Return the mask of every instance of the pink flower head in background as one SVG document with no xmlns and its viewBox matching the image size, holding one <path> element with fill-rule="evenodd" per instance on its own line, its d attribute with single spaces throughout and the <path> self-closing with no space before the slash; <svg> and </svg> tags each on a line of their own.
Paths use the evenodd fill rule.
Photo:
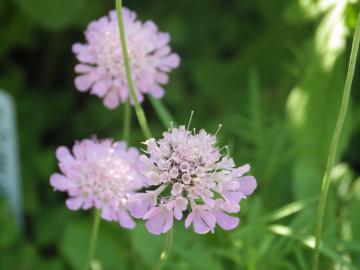
<svg viewBox="0 0 360 270">
<path fill-rule="evenodd" d="M 75 70 L 79 75 L 75 78 L 75 86 L 80 91 L 87 91 L 102 98 L 105 106 L 111 109 L 117 107 L 119 103 L 126 101 L 129 97 L 129 91 L 125 74 L 124 65 L 120 40 L 116 10 L 110 11 L 109 16 L 105 16 L 96 21 L 91 22 L 85 32 L 85 35 L 87 43 L 83 44 L 77 43 L 73 45 L 73 51 L 81 64 L 76 65 Z M 147 21 L 143 23 L 136 18 L 136 13 L 123 7 L 123 16 L 128 50 L 133 79 L 139 100 L 143 101 L 143 94 L 149 93 L 157 98 L 161 98 L 164 94 L 164 89 L 160 86 L 169 82 L 168 73 L 179 65 L 180 59 L 178 55 L 172 52 L 169 46 L 170 34 L 159 32 L 157 26 L 151 21 Z"/>
<path fill-rule="evenodd" d="M 66 200 L 67 207 L 72 210 L 95 208 L 101 209 L 101 217 L 110 221 L 118 221 L 120 225 L 126 228 L 132 228 L 136 225 L 128 212 L 128 198 L 139 189 L 142 188 L 144 183 L 143 178 L 138 172 L 140 164 L 139 161 L 139 153 L 137 149 L 127 147 L 125 142 L 120 142 L 114 143 L 110 140 L 104 140 L 100 141 L 93 139 L 86 139 L 75 144 L 71 153 L 67 147 L 59 147 L 56 152 L 57 157 L 61 173 L 56 173 L 51 176 L 50 183 L 56 190 L 67 192 L 70 198 Z"/>
<path fill-rule="evenodd" d="M 240 209 L 239 202 L 254 192 L 257 185 L 254 176 L 244 176 L 250 169 L 249 164 L 236 168 L 232 159 L 220 152 L 216 145 L 216 137 L 207 133 L 203 129 L 198 133 L 188 131 L 185 126 L 174 128 L 163 134 L 163 138 L 158 141 L 151 139 L 147 141 L 147 154 L 139 157 L 143 164 L 143 172 L 147 183 L 153 190 L 133 195 L 129 201 L 129 210 L 134 217 L 146 219 L 146 228 L 153 234 L 163 234 L 172 227 L 174 217 L 178 220 L 183 219 L 185 213 L 189 213 L 185 220 L 185 228 L 193 224 L 194 231 L 200 234 L 214 231 L 216 224 L 226 230 L 231 230 L 238 225 L 240 219 L 225 213 L 237 213 Z"/>
</svg>

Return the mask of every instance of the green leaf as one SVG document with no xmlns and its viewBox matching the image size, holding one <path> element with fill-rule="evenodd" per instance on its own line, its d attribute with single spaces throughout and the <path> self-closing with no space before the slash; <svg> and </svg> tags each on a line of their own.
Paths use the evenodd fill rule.
<svg viewBox="0 0 360 270">
<path fill-rule="evenodd" d="M 134 248 L 136 252 L 147 266 L 151 267 L 155 266 L 159 258 L 163 245 L 165 238 L 164 236 L 155 236 L 151 234 L 145 229 L 144 224 L 138 224 L 135 229 L 131 231 L 132 240 Z"/>
<path fill-rule="evenodd" d="M 268 227 L 269 230 L 274 233 L 281 236 L 292 238 L 298 241 L 304 245 L 305 246 L 311 249 L 314 249 L 315 245 L 315 237 L 311 235 L 302 235 L 301 233 L 293 231 L 292 228 L 285 226 L 277 224 Z M 354 270 L 358 269 L 350 263 L 352 262 L 350 262 L 344 258 L 329 246 L 326 243 L 322 242 L 320 246 L 320 251 L 323 255 L 336 262 L 343 266 L 349 267 L 349 269 Z"/>
<path fill-rule="evenodd" d="M 191 231 L 184 228 L 182 224 L 175 224 L 173 235 L 173 243 L 170 255 L 165 264 L 165 269 L 185 269 L 214 270 L 221 269 L 219 262 L 211 254 L 211 248 L 204 243 L 203 236 L 197 235 Z M 142 224 L 138 224 L 138 225 L 132 232 L 131 230 L 134 248 L 147 267 L 151 269 L 155 266 L 158 261 L 165 242 L 165 235 L 155 236 L 149 233 Z"/>
<path fill-rule="evenodd" d="M 315 204 L 318 200 L 317 198 L 310 198 L 312 199 L 301 200 L 291 203 L 280 208 L 265 216 L 263 219 L 271 222 L 279 220 L 294 214 L 303 210 L 307 207 Z"/>
<path fill-rule="evenodd" d="M 84 265 L 88 250 L 92 221 L 89 215 L 87 219 L 76 218 L 72 216 L 66 225 L 64 231 L 60 244 L 60 253 L 64 256 L 74 269 L 81 269 Z M 121 265 L 125 265 L 125 260 L 124 255 L 126 254 L 123 245 L 126 244 L 125 233 L 118 224 L 105 222 L 101 222 L 96 249 L 95 259 L 99 260 L 104 269 L 117 269 Z"/>
<path fill-rule="evenodd" d="M 303 73 L 298 82 L 289 95 L 287 103 L 288 121 L 293 138 L 293 143 L 299 151 L 296 156 L 294 174 L 293 190 L 297 199 L 314 196 L 319 193 L 321 180 L 325 169 L 325 164 L 329 149 L 330 141 L 335 127 L 335 123 L 340 105 L 343 86 L 345 79 L 345 60 L 344 55 L 347 33 L 344 20 L 346 4 L 347 1 L 335 1 L 329 6 L 317 29 L 314 37 L 309 40 L 305 47 L 306 55 L 306 61 L 302 64 L 304 68 Z M 338 153 L 340 155 L 344 150 L 349 138 L 349 120 L 344 125 L 344 130 Z"/>
</svg>

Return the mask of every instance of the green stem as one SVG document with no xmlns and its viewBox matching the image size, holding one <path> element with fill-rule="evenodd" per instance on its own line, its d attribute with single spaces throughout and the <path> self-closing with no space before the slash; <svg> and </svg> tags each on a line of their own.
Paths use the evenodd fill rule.
<svg viewBox="0 0 360 270">
<path fill-rule="evenodd" d="M 355 69 L 360 39 L 360 14 L 359 14 L 355 30 L 353 42 L 351 52 L 347 76 L 344 88 L 342 100 L 340 110 L 330 146 L 326 169 L 323 179 L 322 184 L 317 218 L 316 227 L 315 237 L 316 237 L 312 268 L 313 270 L 317 270 L 319 265 L 319 256 L 320 246 L 322 231 L 325 209 L 330 183 L 330 175 L 335 161 L 337 148 L 342 129 L 346 115 L 349 101 L 351 88 Z"/>
<path fill-rule="evenodd" d="M 120 38 L 122 49 L 124 64 L 125 71 L 128 85 L 130 94 L 134 102 L 135 110 L 139 123 L 144 135 L 147 139 L 152 137 L 144 112 L 139 102 L 138 98 L 136 94 L 134 83 L 132 79 L 130 63 L 129 59 L 127 46 L 123 19 L 122 10 L 122 0 L 115 0 L 116 7 L 118 20 Z"/>
<path fill-rule="evenodd" d="M 167 232 L 166 236 L 165 245 L 163 250 L 160 256 L 160 258 L 155 268 L 155 270 L 161 270 L 164 265 L 164 264 L 170 253 L 172 245 L 173 239 L 173 230 L 172 228 Z"/>
<path fill-rule="evenodd" d="M 139 102 L 137 97 L 133 80 L 132 80 L 130 63 L 127 49 L 126 38 L 123 20 L 122 9 L 122 0 L 115 0 L 116 9 L 117 13 L 119 30 L 123 57 L 126 76 L 131 97 L 134 101 L 135 106 L 135 110 L 139 123 L 144 135 L 147 139 L 152 137 L 144 112 Z M 157 270 L 160 270 L 163 266 L 170 252 L 172 244 L 172 229 L 167 233 L 165 246 L 163 251 L 161 254 L 160 259 L 156 267 Z"/>
<path fill-rule="evenodd" d="M 85 270 L 89 270 L 91 265 L 91 260 L 92 262 L 95 253 L 96 247 L 97 237 L 99 229 L 100 223 L 100 211 L 99 209 L 95 209 L 94 215 L 94 219 L 93 224 L 91 235 L 88 252 L 88 256 L 83 269 Z"/>
<path fill-rule="evenodd" d="M 177 124 L 168 110 L 161 101 L 155 98 L 151 95 L 148 95 L 150 102 L 156 113 L 165 127 L 167 128 L 171 128 L 172 127 L 171 123 L 172 124 L 175 126 L 177 126 Z"/>
<path fill-rule="evenodd" d="M 125 102 L 124 109 L 124 115 L 123 132 L 123 140 L 127 142 L 127 143 L 131 143 L 129 141 L 130 131 L 131 125 L 130 127 L 131 121 L 131 112 L 130 101 L 129 99 Z"/>
</svg>

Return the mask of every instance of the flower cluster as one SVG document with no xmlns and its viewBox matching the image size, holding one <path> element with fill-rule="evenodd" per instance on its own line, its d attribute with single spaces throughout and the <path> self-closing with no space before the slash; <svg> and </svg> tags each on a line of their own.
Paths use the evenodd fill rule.
<svg viewBox="0 0 360 270">
<path fill-rule="evenodd" d="M 232 159 L 222 153 L 216 146 L 216 137 L 207 133 L 203 129 L 198 133 L 188 131 L 185 127 L 181 126 L 164 133 L 163 138 L 158 141 L 151 139 L 147 141 L 147 155 L 140 156 L 142 172 L 148 185 L 152 188 L 143 193 L 134 194 L 129 200 L 129 210 L 134 217 L 146 219 L 146 227 L 153 234 L 165 233 L 172 227 L 174 218 L 178 220 L 183 219 L 184 213 L 189 213 L 185 220 L 185 228 L 193 224 L 194 231 L 200 234 L 214 231 L 216 224 L 226 230 L 231 230 L 238 225 L 239 219 L 226 213 L 237 213 L 240 209 L 239 202 L 254 192 L 256 186 L 256 179 L 251 176 L 244 176 L 250 169 L 249 164 L 236 168 Z"/>
<path fill-rule="evenodd" d="M 75 70 L 79 74 L 75 80 L 75 85 L 79 91 L 87 91 L 103 99 L 104 105 L 111 109 L 117 107 L 120 102 L 123 102 L 129 98 L 129 91 L 125 74 L 123 56 L 120 42 L 118 22 L 115 10 L 109 12 L 109 16 L 105 16 L 96 21 L 91 22 L 85 32 L 86 44 L 75 43 L 73 47 L 73 51 L 81 64 L 76 65 Z M 164 95 L 164 91 L 161 85 L 168 83 L 168 73 L 179 65 L 180 59 L 178 55 L 172 52 L 168 44 L 170 40 L 170 34 L 159 32 L 157 26 L 151 21 L 147 21 L 143 23 L 137 19 L 135 13 L 123 7 L 123 16 L 129 55 L 130 64 L 132 72 L 132 76 L 139 100 L 143 101 L 143 94 L 149 93 L 158 99 Z"/>
<path fill-rule="evenodd" d="M 232 214 L 240 212 L 240 201 L 253 193 L 257 185 L 255 177 L 246 175 L 251 167 L 247 164 L 236 168 L 232 158 L 217 147 L 216 137 L 203 130 L 190 132 L 184 125 L 165 132 L 160 140 L 151 139 L 147 141 L 145 154 L 141 156 L 136 148 L 128 148 L 125 142 L 115 142 L 107 140 L 86 139 L 76 143 L 71 151 L 65 147 L 59 147 L 56 153 L 61 173 L 56 173 L 51 176 L 50 183 L 56 190 L 67 192 L 70 197 L 65 201 L 68 208 L 72 210 L 96 208 L 100 209 L 102 218 L 109 221 L 118 221 L 124 228 L 132 228 L 136 225 L 132 217 L 146 220 L 146 227 L 152 233 L 157 235 L 169 231 L 173 225 L 174 219 L 180 220 L 185 219 L 185 227 L 193 226 L 195 233 L 203 234 L 214 231 L 217 224 L 225 230 L 231 230 L 238 225 L 240 219 Z M 120 40 L 117 13 L 113 10 L 109 14 L 90 24 L 85 32 L 86 44 L 77 43 L 73 47 L 73 51 L 80 63 L 76 65 L 75 70 L 78 74 L 75 80 L 75 85 L 79 91 L 87 91 L 103 99 L 104 105 L 111 109 L 130 98 L 125 69 L 125 61 Z M 143 95 L 148 93 L 159 99 L 165 94 L 161 85 L 168 83 L 168 73 L 179 65 L 180 59 L 178 55 L 172 52 L 169 46 L 170 34 L 160 32 L 152 21 L 141 22 L 136 18 L 136 14 L 125 8 L 122 11 L 129 58 L 135 89 L 139 101 L 143 101 Z"/>
<path fill-rule="evenodd" d="M 137 190 L 141 189 L 144 184 L 143 177 L 138 173 L 140 169 L 139 156 L 138 149 L 132 148 L 127 149 L 126 142 L 118 142 L 114 143 L 110 140 L 99 141 L 94 139 L 86 139 L 75 144 L 72 150 L 73 154 L 65 147 L 59 147 L 56 152 L 60 170 L 62 174 L 56 173 L 51 176 L 50 182 L 54 189 L 67 192 L 70 198 L 66 199 L 66 205 L 72 210 L 95 208 L 101 209 L 101 217 L 110 221 L 118 221 L 120 225 L 126 228 L 132 228 L 136 225 L 128 212 L 128 199 Z"/>
</svg>

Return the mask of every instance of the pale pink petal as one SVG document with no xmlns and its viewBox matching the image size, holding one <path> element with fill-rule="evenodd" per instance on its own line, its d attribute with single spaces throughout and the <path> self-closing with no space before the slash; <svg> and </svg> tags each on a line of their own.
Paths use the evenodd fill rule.
<svg viewBox="0 0 360 270">
<path fill-rule="evenodd" d="M 180 208 L 176 207 L 174 209 L 174 216 L 177 220 L 181 220 L 183 216 L 183 212 Z"/>
<path fill-rule="evenodd" d="M 91 75 L 85 74 L 87 75 L 80 75 L 75 78 L 75 85 L 78 90 L 82 92 L 84 92 L 88 90 L 92 85 L 94 82 L 94 80 Z"/>
<path fill-rule="evenodd" d="M 167 33 L 159 33 L 158 36 L 158 40 L 157 45 L 158 47 L 162 47 L 169 43 L 170 39 L 170 35 Z"/>
<path fill-rule="evenodd" d="M 157 49 L 156 54 L 157 57 L 160 58 L 161 58 L 168 55 L 171 51 L 171 48 L 168 46 L 164 46 L 162 47 Z"/>
<path fill-rule="evenodd" d="M 225 201 L 222 204 L 221 208 L 225 211 L 231 213 L 236 213 L 240 211 L 240 207 L 239 203 L 232 203 Z"/>
<path fill-rule="evenodd" d="M 240 177 L 244 175 L 245 173 L 249 172 L 250 168 L 250 165 L 248 164 L 246 164 L 242 166 L 238 168 L 237 168 L 234 170 L 233 170 L 232 174 L 233 172 L 234 177 Z"/>
<path fill-rule="evenodd" d="M 115 219 L 115 215 L 116 215 L 114 210 L 110 207 L 106 206 L 101 209 L 101 217 L 105 220 L 109 221 L 113 221 Z"/>
<path fill-rule="evenodd" d="M 157 27 L 153 21 L 146 21 L 143 26 L 149 31 L 153 33 L 154 33 L 158 30 Z"/>
<path fill-rule="evenodd" d="M 76 188 L 77 186 L 75 183 L 66 177 L 60 174 L 56 173 L 52 175 L 50 179 L 50 184 L 56 189 L 54 190 L 65 191 L 69 189 Z"/>
<path fill-rule="evenodd" d="M 201 211 L 201 212 L 197 214 L 197 215 L 194 219 L 193 223 L 194 229 L 194 231 L 200 234 L 204 234 L 210 231 L 213 231 L 216 224 L 216 219 L 214 215 L 209 211 Z"/>
<path fill-rule="evenodd" d="M 124 141 L 117 141 L 114 146 L 115 146 L 115 150 L 118 152 L 123 152 L 124 154 L 125 149 L 126 151 L 127 143 Z"/>
<path fill-rule="evenodd" d="M 214 213 L 216 218 L 216 222 L 219 226 L 225 230 L 231 230 L 238 226 L 239 222 L 239 218 L 228 215 L 227 215 L 223 212 L 218 210 L 214 210 L 213 213 Z"/>
<path fill-rule="evenodd" d="M 92 87 L 91 93 L 98 96 L 99 97 L 104 97 L 108 90 L 109 90 L 110 86 L 110 82 L 105 80 L 100 80 L 96 82 Z"/>
<path fill-rule="evenodd" d="M 241 201 L 240 200 L 246 197 L 241 191 L 224 191 L 220 194 L 231 203 L 237 204 Z"/>
<path fill-rule="evenodd" d="M 169 68 L 173 69 L 179 66 L 180 62 L 180 57 L 176 54 L 173 53 L 166 57 L 162 59 L 162 68 L 163 70 L 167 70 L 167 68 Z"/>
<path fill-rule="evenodd" d="M 246 176 L 241 178 L 240 178 L 239 182 L 240 184 L 239 191 L 240 191 L 246 196 L 247 196 L 253 193 L 257 186 L 257 184 L 256 179 L 252 176 Z"/>
<path fill-rule="evenodd" d="M 79 64 L 75 66 L 75 72 L 80 73 L 89 73 L 93 71 L 94 69 L 93 67 L 88 65 L 83 64 Z"/>
<path fill-rule="evenodd" d="M 128 202 L 128 208 L 132 216 L 136 218 L 143 218 L 144 215 L 151 209 L 155 206 L 156 202 L 156 198 L 151 194 L 147 194 L 139 193 L 141 194 L 136 194 L 131 196 Z"/>
<path fill-rule="evenodd" d="M 121 86 L 123 87 L 119 87 L 119 91 L 120 99 L 123 103 L 124 101 L 125 103 L 126 99 L 127 101 L 130 95 L 128 90 L 126 86 Z"/>
<path fill-rule="evenodd" d="M 164 94 L 164 92 L 165 94 L 164 89 L 157 85 L 154 85 L 151 89 L 150 91 L 152 95 L 156 98 L 161 98 Z"/>
<path fill-rule="evenodd" d="M 135 227 L 135 223 L 128 213 L 128 212 L 122 209 L 120 210 L 119 211 L 119 215 L 118 219 L 121 226 L 125 228 L 131 229 Z"/>
<path fill-rule="evenodd" d="M 92 197 L 87 197 L 89 198 L 84 199 L 83 206 L 82 204 L 82 209 L 87 210 L 93 207 L 94 205 L 95 207 L 95 205 L 94 201 Z"/>
<path fill-rule="evenodd" d="M 83 202 L 83 198 L 79 197 L 75 198 L 70 198 L 66 200 L 66 204 L 69 209 L 72 210 L 76 210 L 80 209 L 84 201 Z"/>
<path fill-rule="evenodd" d="M 73 156 L 71 154 L 68 148 L 61 146 L 56 151 L 56 156 L 59 161 L 63 163 L 73 163 L 75 160 Z"/>
<path fill-rule="evenodd" d="M 163 233 L 165 233 L 171 229 L 173 225 L 173 217 L 174 219 L 173 211 L 167 211 L 166 219 L 165 222 L 163 230 Z"/>
<path fill-rule="evenodd" d="M 155 78 L 158 83 L 163 84 L 167 84 L 169 80 L 169 76 L 165 73 L 159 72 L 157 72 Z"/>
<path fill-rule="evenodd" d="M 104 105 L 110 109 L 115 109 L 119 103 L 120 102 L 120 98 L 119 95 L 115 89 L 111 89 L 105 96 L 104 101 Z"/>
<path fill-rule="evenodd" d="M 232 180 L 234 181 L 229 181 L 223 184 L 223 189 L 227 190 L 231 190 L 233 191 L 238 189 L 240 185 L 238 181 L 236 181 Z"/>
<path fill-rule="evenodd" d="M 171 189 L 171 194 L 175 196 L 181 193 L 183 189 L 183 185 L 179 183 L 175 183 L 173 186 L 172 191 Z"/>
<path fill-rule="evenodd" d="M 185 221 L 185 228 L 188 228 L 192 223 L 194 219 L 194 214 L 192 211 L 188 216 Z"/>
<path fill-rule="evenodd" d="M 150 214 L 145 217 L 148 219 L 145 225 L 149 232 L 150 232 L 156 235 L 167 232 L 172 226 L 173 222 L 173 217 L 172 212 L 168 210 L 164 207 L 159 207 L 152 209 Z"/>
<path fill-rule="evenodd" d="M 72 47 L 72 51 L 77 54 L 81 53 L 86 52 L 89 50 L 89 45 L 79 44 L 81 43 L 75 43 Z"/>
</svg>

